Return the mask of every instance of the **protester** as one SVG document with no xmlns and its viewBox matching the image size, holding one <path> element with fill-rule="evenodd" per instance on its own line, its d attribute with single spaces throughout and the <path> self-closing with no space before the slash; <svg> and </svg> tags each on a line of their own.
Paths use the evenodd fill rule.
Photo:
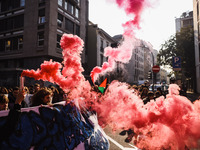
<svg viewBox="0 0 200 150">
<path fill-rule="evenodd" d="M 53 99 L 52 97 L 52 103 L 56 103 L 60 101 L 59 98 L 59 92 L 57 88 L 52 85 L 49 86 L 49 87 L 52 91 L 52 95 Z"/>
<path fill-rule="evenodd" d="M 13 108 L 18 95 L 20 90 L 19 91 L 19 87 L 15 86 L 17 87 L 14 87 L 12 93 L 10 93 L 8 94 L 9 104 L 8 105 L 9 109 L 12 109 Z M 21 102 L 21 107 L 23 108 L 27 107 L 27 106 L 24 100 Z"/>
<path fill-rule="evenodd" d="M 38 106 L 42 104 L 43 105 L 53 104 L 52 103 L 52 93 L 51 89 L 47 88 L 43 88 L 41 89 L 33 95 L 31 101 L 32 105 L 30 106 Z"/>
<path fill-rule="evenodd" d="M 9 138 L 11 134 L 13 134 L 16 127 L 18 121 L 19 121 L 21 114 L 21 105 L 24 99 L 25 92 L 26 91 L 23 90 L 19 91 L 16 97 L 16 99 L 14 105 L 10 110 L 8 116 L 8 117 L 4 126 L 0 126 L 0 141 L 2 141 L 6 139 L 8 139 L 8 136 Z"/>
<path fill-rule="evenodd" d="M 148 103 L 149 102 L 151 101 L 149 100 L 154 100 L 154 93 L 151 91 L 149 91 L 146 98 L 143 99 L 144 104 Z"/>
<path fill-rule="evenodd" d="M 0 90 L 0 94 L 8 94 L 8 91 L 6 87 L 1 87 Z"/>
<path fill-rule="evenodd" d="M 8 94 L 13 92 L 13 88 L 8 88 Z"/>
<path fill-rule="evenodd" d="M 34 89 L 33 85 L 30 85 L 28 89 L 29 89 L 29 94 L 34 94 Z"/>
<path fill-rule="evenodd" d="M 156 91 L 155 94 L 155 99 L 161 96 L 162 96 L 160 92 L 161 91 Z"/>
<path fill-rule="evenodd" d="M 149 88 L 143 87 L 140 95 L 141 97 L 141 99 L 145 99 L 148 95 L 147 95 L 149 90 L 147 89 Z"/>
<path fill-rule="evenodd" d="M 164 95 L 163 91 L 162 90 L 160 86 L 159 88 L 158 86 L 157 91 L 160 92 L 160 95 Z"/>
<path fill-rule="evenodd" d="M 67 95 L 63 90 L 63 89 L 58 86 L 58 89 L 57 87 L 59 94 L 59 102 L 62 101 L 68 100 L 67 99 Z"/>
<path fill-rule="evenodd" d="M 9 100 L 7 96 L 3 94 L 0 94 L 0 111 L 4 110 L 8 110 L 8 106 Z"/>
<path fill-rule="evenodd" d="M 29 89 L 26 85 L 24 88 L 26 94 L 29 94 Z"/>
<path fill-rule="evenodd" d="M 35 82 L 34 89 L 34 93 L 37 93 L 40 89 L 40 84 L 36 83 Z"/>
<path fill-rule="evenodd" d="M 134 89 L 134 93 L 138 96 L 139 96 L 138 86 L 137 85 L 133 85 L 132 88 Z"/>
</svg>

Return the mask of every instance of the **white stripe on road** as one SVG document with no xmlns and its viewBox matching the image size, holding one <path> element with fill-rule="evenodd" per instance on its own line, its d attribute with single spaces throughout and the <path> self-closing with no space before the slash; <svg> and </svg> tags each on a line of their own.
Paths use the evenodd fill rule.
<svg viewBox="0 0 200 150">
<path fill-rule="evenodd" d="M 121 149 L 124 150 L 138 150 L 137 147 L 134 146 L 130 144 L 129 145 L 135 148 L 130 148 L 124 147 L 117 142 L 113 139 L 107 135 L 107 138 L 113 143 Z"/>
</svg>

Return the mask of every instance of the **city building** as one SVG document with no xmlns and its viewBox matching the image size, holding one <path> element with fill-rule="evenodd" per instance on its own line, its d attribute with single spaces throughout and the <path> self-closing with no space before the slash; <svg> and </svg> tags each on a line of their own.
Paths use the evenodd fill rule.
<svg viewBox="0 0 200 150">
<path fill-rule="evenodd" d="M 86 75 L 89 75 L 93 68 L 97 66 L 101 67 L 103 63 L 104 62 L 108 60 L 108 58 L 104 57 L 104 48 L 107 47 L 111 46 L 117 42 L 106 32 L 103 29 L 99 28 L 97 24 L 93 24 L 92 22 L 89 22 L 88 29 L 88 35 L 87 42 L 88 40 L 87 47 L 87 63 L 88 65 L 86 67 Z"/>
<path fill-rule="evenodd" d="M 45 60 L 49 60 L 51 59 L 55 61 L 62 62 L 62 51 L 59 44 L 61 37 L 63 33 L 69 33 L 74 34 L 80 36 L 86 43 L 86 37 L 88 21 L 88 0 L 30 0 L 0 0 L 0 86 L 19 86 L 19 78 L 22 70 L 27 69 L 35 69 L 39 68 L 41 63 Z M 85 64 L 85 51 L 84 49 L 82 57 L 83 64 Z"/>
<path fill-rule="evenodd" d="M 132 56 L 129 62 L 129 63 L 126 64 L 125 63 L 123 68 L 125 69 L 127 73 L 127 77 L 125 81 L 126 82 L 132 85 L 133 84 L 142 84 L 147 80 L 149 80 L 151 84 L 153 82 L 152 79 L 147 78 L 150 71 L 152 74 L 152 69 L 153 65 L 155 65 L 157 61 L 157 57 L 158 51 L 153 49 L 153 46 L 148 42 L 142 40 L 138 40 L 136 44 L 135 42 L 135 47 L 132 51 Z M 122 40 L 122 36 L 121 34 L 121 39 L 119 35 L 118 35 L 113 37 L 119 44 Z"/>
<path fill-rule="evenodd" d="M 176 71 L 176 82 L 180 84 L 180 86 L 185 85 L 187 86 L 187 90 L 194 91 L 196 89 L 196 85 L 198 85 L 194 82 L 196 82 L 196 76 L 194 72 L 192 77 L 187 75 L 187 70 L 186 72 L 184 67 L 183 66 L 180 71 Z M 194 28 L 193 13 L 193 11 L 188 11 L 183 13 L 182 13 L 181 17 L 176 19 L 175 22 L 176 20 L 176 33 L 178 36 L 178 34 L 181 30 L 181 28 L 190 27 Z M 195 52 L 194 49 L 187 48 L 187 51 L 195 56 Z M 181 61 L 181 65 L 184 66 L 185 61 L 187 63 L 186 61 L 182 60 Z M 196 69 L 193 66 L 194 70 Z M 193 44 L 195 45 L 194 42 Z"/>
<path fill-rule="evenodd" d="M 176 32 L 180 32 L 181 30 L 181 28 L 189 26 L 193 26 L 193 11 L 188 11 L 190 12 L 186 12 L 182 13 L 181 17 L 180 18 L 176 18 L 175 21 L 176 28 Z"/>
<path fill-rule="evenodd" d="M 200 1 L 198 0 L 193 0 L 193 13 L 194 29 L 194 34 L 195 54 L 195 58 L 196 74 L 196 87 L 197 87 L 196 89 L 197 93 L 200 93 L 200 16 L 199 11 L 200 13 Z"/>
</svg>

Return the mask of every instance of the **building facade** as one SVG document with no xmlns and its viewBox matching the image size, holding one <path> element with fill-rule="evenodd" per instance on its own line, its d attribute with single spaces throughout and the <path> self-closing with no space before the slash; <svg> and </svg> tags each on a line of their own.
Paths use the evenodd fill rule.
<svg viewBox="0 0 200 150">
<path fill-rule="evenodd" d="M 196 74 L 196 83 L 197 89 L 196 89 L 199 94 L 200 92 L 200 14 L 199 16 L 200 8 L 200 1 L 198 0 L 193 0 L 193 13 L 194 29 L 194 34 L 195 54 L 195 58 Z"/>
<path fill-rule="evenodd" d="M 193 26 L 193 11 L 188 11 L 190 12 L 186 12 L 182 13 L 181 17 L 180 18 L 176 18 L 175 21 L 176 28 L 176 32 L 180 32 L 181 30 L 181 28 L 189 26 Z"/>
<path fill-rule="evenodd" d="M 41 63 L 45 60 L 49 60 L 51 59 L 55 61 L 62 62 L 62 51 L 59 44 L 61 37 L 63 33 L 69 33 L 74 34 L 80 36 L 86 43 L 86 32 L 88 21 L 88 0 L 53 0 L 49 1 L 45 0 L 0 0 L 0 67 L 0 86 L 19 86 L 19 78 L 23 69 L 35 69 L 39 68 Z M 83 55 L 83 64 L 85 64 L 85 49 Z"/>
<path fill-rule="evenodd" d="M 88 40 L 87 47 L 87 64 L 88 64 L 86 68 L 87 68 L 87 74 L 89 75 L 93 68 L 97 66 L 101 67 L 103 63 L 104 62 L 108 60 L 108 58 L 104 57 L 104 48 L 107 47 L 111 46 L 113 44 L 117 42 L 106 32 L 103 29 L 99 28 L 97 24 L 93 24 L 91 21 L 88 26 L 88 37 L 87 42 Z"/>
</svg>

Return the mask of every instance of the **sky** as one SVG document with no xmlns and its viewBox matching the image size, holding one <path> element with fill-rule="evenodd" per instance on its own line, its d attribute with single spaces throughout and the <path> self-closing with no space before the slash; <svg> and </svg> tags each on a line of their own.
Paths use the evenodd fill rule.
<svg viewBox="0 0 200 150">
<path fill-rule="evenodd" d="M 154 0 L 154 4 L 150 7 L 144 10 L 142 15 L 142 19 L 140 23 L 141 29 L 137 31 L 135 32 L 137 32 L 135 36 L 140 39 L 144 40 L 151 43 L 152 44 L 154 49 L 158 50 L 161 48 L 161 44 L 162 44 L 170 38 L 170 36 L 175 34 L 175 18 L 179 18 L 183 12 L 190 11 L 194 10 L 193 9 L 193 0 L 158 0 Z M 89 20 L 95 24 L 98 24 L 98 27 L 102 29 L 110 35 L 113 36 L 119 34 L 123 34 L 123 29 L 122 24 L 134 18 L 131 16 L 127 16 L 124 11 L 124 10 L 118 7 L 116 3 L 111 2 L 108 0 L 89 0 Z"/>
</svg>

